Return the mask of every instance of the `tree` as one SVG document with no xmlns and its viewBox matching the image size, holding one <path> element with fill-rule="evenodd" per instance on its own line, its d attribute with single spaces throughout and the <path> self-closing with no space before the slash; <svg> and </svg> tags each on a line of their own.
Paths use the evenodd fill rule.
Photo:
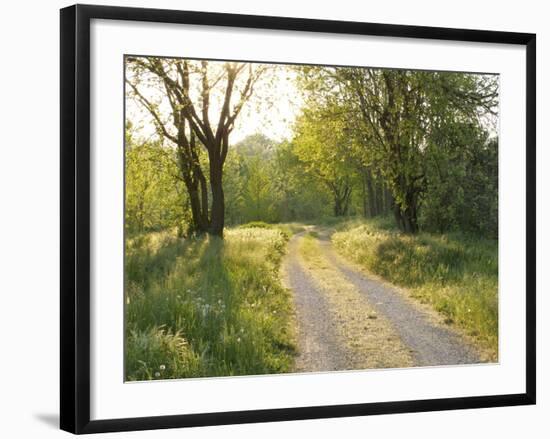
<svg viewBox="0 0 550 439">
<path fill-rule="evenodd" d="M 273 158 L 274 162 L 273 187 L 278 196 L 278 208 L 279 216 L 283 221 L 308 220 L 314 220 L 318 218 L 331 215 L 333 211 L 331 206 L 332 202 L 332 196 L 324 183 L 309 171 L 296 153 L 296 146 L 294 142 L 284 141 L 279 144 Z"/>
<path fill-rule="evenodd" d="M 293 142 L 296 155 L 303 164 L 307 172 L 324 184 L 331 193 L 333 198 L 333 212 L 335 216 L 344 216 L 348 213 L 353 187 L 353 176 L 351 172 L 355 164 L 351 137 L 347 133 L 345 121 L 334 116 L 335 112 L 331 108 L 306 108 L 297 122 L 295 135 Z"/>
<path fill-rule="evenodd" d="M 390 190 L 396 223 L 405 233 L 416 233 L 419 228 L 418 221 L 422 198 L 427 186 L 426 163 L 438 148 L 435 134 L 439 127 L 468 122 L 481 126 L 483 117 L 496 113 L 497 83 L 494 76 L 457 73 L 354 68 L 328 68 L 308 67 L 303 70 L 302 78 L 311 93 L 325 100 L 329 99 L 347 102 L 349 116 L 360 123 L 360 132 L 367 162 L 377 168 Z"/>
<path fill-rule="evenodd" d="M 225 206 L 223 184 L 223 169 L 229 148 L 229 136 L 243 107 L 253 94 L 254 86 L 264 69 L 249 63 L 194 61 L 171 58 L 141 57 L 128 57 L 127 61 L 126 80 L 131 95 L 148 111 L 161 136 L 176 145 L 180 175 L 186 186 L 191 206 L 194 232 L 223 236 Z M 206 153 L 208 172 L 204 171 L 201 159 L 202 151 Z"/>
<path fill-rule="evenodd" d="M 438 149 L 431 154 L 426 167 L 427 175 L 427 187 L 422 200 L 423 207 L 421 213 L 422 221 L 426 229 L 438 231 L 457 230 L 468 231 L 496 238 L 498 234 L 498 142 L 496 138 L 488 137 L 488 133 L 475 124 L 468 123 L 456 124 L 439 127 L 437 136 Z"/>
<path fill-rule="evenodd" d="M 174 184 L 174 176 L 178 171 L 172 154 L 164 148 L 158 141 L 154 142 L 134 138 L 132 127 L 129 123 L 126 128 L 125 157 L 125 204 L 126 230 L 131 235 L 176 226 L 180 227 L 189 219 L 185 217 L 187 198 L 183 192 L 180 183 Z"/>
<path fill-rule="evenodd" d="M 237 144 L 233 145 L 232 150 L 227 157 L 228 165 L 225 173 L 224 186 L 232 199 L 226 207 L 226 214 L 234 224 L 237 217 L 240 222 L 260 221 L 274 222 L 279 219 L 276 203 L 278 194 L 274 185 L 274 169 L 272 157 L 278 144 L 261 133 L 257 133 L 248 136 Z"/>
</svg>

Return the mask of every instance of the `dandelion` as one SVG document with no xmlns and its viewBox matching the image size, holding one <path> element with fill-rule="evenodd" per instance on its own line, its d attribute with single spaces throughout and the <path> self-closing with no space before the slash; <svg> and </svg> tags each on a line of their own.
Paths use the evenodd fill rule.
<svg viewBox="0 0 550 439">
<path fill-rule="evenodd" d="M 241 338 L 239 336 L 237 339 L 238 344 L 239 343 L 241 342 Z"/>
<path fill-rule="evenodd" d="M 163 364 L 162 363 L 159 367 L 159 370 L 164 371 L 166 368 L 167 367 Z"/>
<path fill-rule="evenodd" d="M 155 376 L 156 378 L 160 377 L 160 372 L 155 372 Z"/>
</svg>

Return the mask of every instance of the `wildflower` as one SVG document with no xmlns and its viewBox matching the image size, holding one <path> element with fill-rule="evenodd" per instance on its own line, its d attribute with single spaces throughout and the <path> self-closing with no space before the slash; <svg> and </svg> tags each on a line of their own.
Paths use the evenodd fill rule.
<svg viewBox="0 0 550 439">
<path fill-rule="evenodd" d="M 159 370 L 164 371 L 166 368 L 167 367 L 163 364 L 162 363 L 159 367 Z"/>
<path fill-rule="evenodd" d="M 160 372 L 155 372 L 155 376 L 156 378 L 160 377 Z"/>
<path fill-rule="evenodd" d="M 241 342 L 241 338 L 239 336 L 237 339 L 238 344 L 239 343 Z"/>
</svg>

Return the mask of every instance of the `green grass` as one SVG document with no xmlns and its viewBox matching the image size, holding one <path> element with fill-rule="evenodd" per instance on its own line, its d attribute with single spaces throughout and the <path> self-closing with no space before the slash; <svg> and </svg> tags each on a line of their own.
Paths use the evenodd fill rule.
<svg viewBox="0 0 550 439">
<path fill-rule="evenodd" d="M 429 303 L 438 311 L 444 315 L 447 323 L 455 323 L 461 327 L 476 340 L 489 360 L 497 360 L 498 354 L 498 241 L 458 233 L 442 235 L 424 233 L 414 236 L 403 235 L 394 230 L 389 219 L 378 219 L 359 223 L 355 221 L 333 234 L 333 242 L 339 253 L 370 271 L 396 284 L 408 288 L 413 296 L 424 303 Z"/>
<path fill-rule="evenodd" d="M 292 306 L 290 293 L 281 286 L 278 276 L 279 267 L 286 248 L 287 236 L 275 227 L 250 227 L 226 230 L 224 240 L 208 237 L 184 240 L 177 238 L 175 232 L 168 231 L 148 234 L 128 240 L 126 251 L 126 310 L 126 380 L 140 380 L 277 373 L 289 371 L 293 363 L 295 347 L 292 320 Z"/>
<path fill-rule="evenodd" d="M 304 230 L 304 225 L 301 223 L 294 223 L 296 222 L 288 223 L 276 223 L 272 224 L 261 221 L 253 221 L 237 226 L 241 229 L 252 228 L 266 229 L 279 230 L 288 239 L 293 235 L 300 232 Z"/>
</svg>

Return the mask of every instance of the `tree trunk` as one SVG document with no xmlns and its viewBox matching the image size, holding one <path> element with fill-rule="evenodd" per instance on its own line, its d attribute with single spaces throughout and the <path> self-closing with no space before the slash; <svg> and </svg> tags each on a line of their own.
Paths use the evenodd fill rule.
<svg viewBox="0 0 550 439">
<path fill-rule="evenodd" d="M 363 217 L 367 218 L 368 216 L 368 201 L 367 197 L 366 180 L 366 172 L 363 168 L 361 171 L 361 175 L 362 205 Z"/>
<path fill-rule="evenodd" d="M 209 234 L 223 238 L 224 218 L 225 207 L 223 186 L 222 182 L 223 164 L 218 160 L 213 157 L 210 157 L 210 182 L 212 197 L 212 201 L 210 222 L 210 226 L 208 230 Z"/>
<path fill-rule="evenodd" d="M 342 216 L 342 211 L 341 200 L 339 196 L 335 194 L 334 199 L 334 209 L 333 209 L 335 217 L 336 216 Z"/>
<path fill-rule="evenodd" d="M 370 170 L 367 170 L 366 175 L 366 182 L 368 195 L 368 199 L 369 207 L 370 217 L 374 217 L 377 215 L 376 208 L 375 192 L 373 186 L 372 178 L 372 174 Z"/>
<path fill-rule="evenodd" d="M 343 216 L 347 215 L 349 207 L 350 198 L 352 189 L 347 182 L 340 182 L 336 183 L 332 183 L 327 185 L 331 188 L 334 198 L 334 216 Z"/>
<path fill-rule="evenodd" d="M 189 196 L 192 218 L 192 223 L 189 228 L 189 232 L 195 234 L 205 233 L 208 229 L 209 225 L 208 212 L 208 194 L 206 184 L 206 180 L 202 171 L 196 149 L 195 139 L 192 133 L 189 140 L 185 134 L 185 123 L 179 126 L 178 137 L 178 165 L 181 177 L 185 184 Z"/>
<path fill-rule="evenodd" d="M 394 216 L 397 224 L 400 230 L 405 233 L 410 234 L 416 234 L 418 231 L 417 208 L 417 204 L 416 197 L 411 198 L 407 197 L 410 204 L 404 208 L 397 203 L 394 204 Z"/>
<path fill-rule="evenodd" d="M 352 188 L 346 183 L 345 189 L 344 190 L 343 203 L 342 216 L 347 216 L 348 214 L 350 200 L 351 198 Z"/>
<path fill-rule="evenodd" d="M 384 197 L 383 214 L 385 215 L 391 212 L 394 201 L 393 197 L 389 189 L 385 183 L 384 186 Z"/>
<path fill-rule="evenodd" d="M 376 209 L 376 215 L 380 215 L 383 214 L 383 184 L 379 176 L 376 180 L 375 183 L 375 187 Z"/>
</svg>

